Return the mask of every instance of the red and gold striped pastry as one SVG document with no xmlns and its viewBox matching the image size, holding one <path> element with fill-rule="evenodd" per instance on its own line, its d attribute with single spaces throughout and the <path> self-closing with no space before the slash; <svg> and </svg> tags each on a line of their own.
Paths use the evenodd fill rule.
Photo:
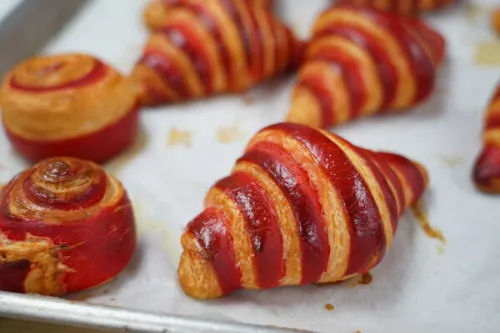
<svg viewBox="0 0 500 333">
<path fill-rule="evenodd" d="M 421 13 L 440 9 L 450 5 L 456 3 L 456 0 L 342 0 L 337 3 L 344 4 L 365 5 L 381 10 L 392 12 L 403 15 L 415 15 Z"/>
<path fill-rule="evenodd" d="M 366 7 L 350 5 L 340 5 L 330 8 L 321 14 L 314 25 L 312 38 L 306 49 L 303 62 L 299 71 L 298 83 L 292 95 L 292 106 L 287 117 L 288 121 L 306 124 L 311 126 L 327 128 L 356 118 L 409 108 L 425 100 L 432 93 L 436 78 L 436 72 L 444 56 L 445 43 L 443 38 L 419 19 L 409 19 Z"/>
<path fill-rule="evenodd" d="M 288 28 L 261 5 L 251 5 L 245 0 L 179 0 L 176 6 L 169 7 L 168 19 L 162 25 L 149 39 L 143 53 L 134 70 L 132 76 L 143 89 L 141 99 L 144 104 L 152 105 L 196 99 L 223 93 L 236 93 L 244 91 L 256 84 L 279 74 L 296 65 L 300 57 L 301 45 Z"/>
<path fill-rule="evenodd" d="M 169 14 L 169 10 L 174 6 L 180 3 L 190 2 L 185 0 L 154 0 L 148 4 L 144 12 L 144 21 L 146 25 L 149 29 L 153 31 L 158 29 L 162 27 L 167 18 Z M 262 6 L 269 10 L 273 7 L 275 1 L 271 0 L 243 0 L 252 5 L 254 4 Z M 232 0 L 225 0 L 230 1 Z"/>
<path fill-rule="evenodd" d="M 499 84 L 488 108 L 485 119 L 485 125 L 483 137 L 483 149 L 476 162 L 473 174 L 473 178 L 477 187 L 484 192 L 496 193 L 500 193 L 500 84 Z"/>
<path fill-rule="evenodd" d="M 5 78 L 0 93 L 3 123 L 8 137 L 18 152 L 33 162 L 56 156 L 70 156 L 100 162 L 106 161 L 128 147 L 135 139 L 139 124 L 137 91 L 131 80 L 125 78 L 115 70 L 101 61 L 88 55 L 78 54 L 65 54 L 33 58 L 23 62 L 14 68 Z"/>
<path fill-rule="evenodd" d="M 244 154 L 237 162 L 231 175 L 218 181 L 207 194 L 204 211 L 190 222 L 181 240 L 184 251 L 181 257 L 178 272 L 181 286 L 187 294 L 196 298 L 215 298 L 239 289 L 266 289 L 280 286 L 335 282 L 366 272 L 379 263 L 390 246 L 397 227 L 398 219 L 406 208 L 420 198 L 428 183 L 427 173 L 422 166 L 399 155 L 369 151 L 355 146 L 331 133 L 299 124 L 283 123 L 265 128 L 252 139 Z"/>
<path fill-rule="evenodd" d="M 105 173 L 103 169 L 92 162 L 71 158 L 54 158 L 43 161 L 15 177 L 0 193 L 0 290 L 23 293 L 33 293 L 56 296 L 97 286 L 111 280 L 126 267 L 135 249 L 136 239 L 133 211 L 127 194 L 120 182 Z"/>
</svg>

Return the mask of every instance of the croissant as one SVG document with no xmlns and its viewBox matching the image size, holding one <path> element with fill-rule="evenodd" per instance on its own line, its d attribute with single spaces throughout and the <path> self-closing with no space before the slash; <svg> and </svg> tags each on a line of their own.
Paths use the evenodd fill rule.
<svg viewBox="0 0 500 333">
<path fill-rule="evenodd" d="M 444 40 L 440 35 L 418 19 L 409 19 L 361 6 L 347 5 L 338 5 L 327 10 L 318 17 L 313 29 L 313 36 L 306 49 L 303 63 L 300 68 L 298 82 L 292 94 L 292 104 L 286 121 L 301 123 L 316 127 L 330 127 L 353 119 L 370 115 L 409 108 L 425 100 L 433 92 L 436 76 L 436 71 L 444 56 Z"/>
<path fill-rule="evenodd" d="M 299 60 L 302 47 L 289 29 L 261 5 L 249 4 L 247 0 L 179 0 L 176 6 L 169 7 L 169 14 L 159 30 L 151 36 L 144 49 L 143 55 L 135 67 L 132 76 L 142 89 L 141 100 L 145 105 L 156 105 L 168 102 L 177 102 L 200 98 L 222 93 L 235 93 L 244 91 L 256 84 L 279 74 L 296 65 Z"/>
<path fill-rule="evenodd" d="M 338 3 L 345 4 L 350 4 L 363 5 L 370 6 L 377 9 L 396 13 L 406 15 L 414 15 L 419 13 L 431 11 L 443 8 L 456 2 L 456 0 L 390 0 L 386 1 L 374 0 L 342 0 Z"/>
<path fill-rule="evenodd" d="M 390 246 L 397 227 L 397 220 L 408 206 L 420 198 L 428 182 L 427 173 L 422 166 L 399 155 L 369 151 L 355 146 L 340 137 L 325 131 L 294 123 L 283 123 L 270 126 L 257 134 L 251 141 L 244 154 L 237 162 L 231 175 L 218 181 L 208 192 L 205 202 L 205 210 L 189 223 L 181 239 L 183 249 L 178 270 L 180 285 L 189 296 L 202 299 L 219 297 L 241 288 L 262 289 L 288 285 L 301 285 L 311 283 L 327 283 L 342 280 L 357 274 L 364 273 L 379 263 Z"/>
<path fill-rule="evenodd" d="M 483 138 L 484 147 L 475 164 L 473 174 L 473 178 L 477 187 L 484 192 L 500 193 L 500 84 L 499 84 L 488 108 L 485 119 L 485 126 Z"/>
<path fill-rule="evenodd" d="M 50 157 L 69 156 L 100 162 L 106 161 L 130 146 L 135 139 L 139 123 L 138 115 L 139 111 L 136 87 L 131 80 L 125 78 L 115 70 L 92 56 L 81 54 L 65 54 L 33 58 L 23 62 L 7 74 L 0 91 L 0 100 L 3 124 L 7 135 L 15 149 L 30 161 L 37 162 Z"/>
<path fill-rule="evenodd" d="M 152 31 L 160 29 L 168 17 L 169 11 L 171 7 L 188 1 L 182 0 L 154 0 L 147 5 L 144 14 L 144 21 L 147 27 Z M 275 1 L 271 0 L 243 0 L 252 5 L 256 4 L 264 7 L 269 10 L 273 7 Z"/>
<path fill-rule="evenodd" d="M 129 262 L 136 246 L 136 237 L 133 212 L 126 192 L 120 182 L 106 174 L 104 170 L 94 163 L 72 158 L 54 158 L 43 161 L 15 177 L 0 193 L 0 290 L 22 293 L 32 293 L 56 296 L 97 286 L 114 278 Z"/>
</svg>

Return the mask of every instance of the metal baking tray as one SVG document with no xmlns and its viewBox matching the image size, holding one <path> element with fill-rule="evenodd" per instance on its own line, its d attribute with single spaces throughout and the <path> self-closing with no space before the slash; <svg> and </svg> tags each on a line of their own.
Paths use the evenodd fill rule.
<svg viewBox="0 0 500 333">
<path fill-rule="evenodd" d="M 131 265 L 114 281 L 96 289 L 59 299 L 27 295 L 0 293 L 0 316 L 115 330 L 142 332 L 226 332 L 230 333 L 257 332 L 401 332 L 496 332 L 500 326 L 500 296 L 496 281 L 500 268 L 498 241 L 500 213 L 497 199 L 477 193 L 469 181 L 471 165 L 480 148 L 481 121 L 484 108 L 500 75 L 500 61 L 490 61 L 498 50 L 498 42 L 466 4 L 428 16 L 428 20 L 444 34 L 448 43 L 448 58 L 440 73 L 436 92 L 430 100 L 411 112 L 395 116 L 366 119 L 333 130 L 356 144 L 375 149 L 399 152 L 424 164 L 430 170 L 431 186 L 423 201 L 430 223 L 443 231 L 447 241 L 445 245 L 426 236 L 410 211 L 401 219 L 393 246 L 380 265 L 372 271 L 373 281 L 369 286 L 361 285 L 353 287 L 348 283 L 329 286 L 308 286 L 261 291 L 242 291 L 219 300 L 201 302 L 187 298 L 178 285 L 175 272 L 180 250 L 179 239 L 183 226 L 201 209 L 204 195 L 213 182 L 227 174 L 253 134 L 266 125 L 283 120 L 288 108 L 293 77 L 279 79 L 237 96 L 222 96 L 203 101 L 143 111 L 141 135 L 131 150 L 104 167 L 123 182 L 133 200 L 139 231 L 139 245 Z M 17 0 L 20 4 L 0 22 L 0 75 L 19 61 L 36 54 L 78 51 L 93 53 L 123 72 L 129 73 L 147 37 L 147 32 L 141 22 L 141 10 L 149 0 Z M 305 36 L 318 12 L 327 6 L 329 0 L 294 1 L 280 0 L 279 13 L 300 35 Z M 28 166 L 11 148 L 0 128 L 0 184 Z M 335 305 L 335 311 L 326 311 L 325 304 Z"/>
</svg>

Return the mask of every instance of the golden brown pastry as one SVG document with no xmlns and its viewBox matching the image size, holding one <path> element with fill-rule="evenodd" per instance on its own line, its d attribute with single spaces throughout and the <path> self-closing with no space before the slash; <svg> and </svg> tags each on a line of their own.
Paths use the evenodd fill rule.
<svg viewBox="0 0 500 333">
<path fill-rule="evenodd" d="M 21 63 L 7 74 L 0 91 L 0 102 L 2 110 L 2 120 L 8 137 L 16 150 L 30 161 L 36 162 L 46 158 L 61 156 L 70 156 L 100 162 L 106 161 L 131 145 L 135 139 L 139 124 L 138 115 L 139 111 L 136 89 L 131 81 L 101 61 L 91 56 L 82 54 L 65 54 L 32 58 Z"/>
<path fill-rule="evenodd" d="M 326 128 L 361 117 L 407 109 L 427 99 L 433 91 L 436 78 L 436 72 L 444 56 L 444 40 L 440 35 L 418 19 L 410 19 L 362 6 L 346 5 L 339 5 L 326 10 L 317 19 L 299 71 L 298 83 L 292 95 L 292 105 L 286 121 L 301 123 L 316 127 Z"/>
<path fill-rule="evenodd" d="M 325 131 L 294 123 L 283 123 L 271 126 L 259 132 L 251 141 L 244 154 L 237 162 L 230 176 L 219 180 L 210 190 L 206 197 L 204 211 L 192 220 L 187 227 L 181 241 L 183 249 L 178 270 L 180 284 L 187 294 L 196 298 L 215 298 L 241 288 L 252 289 L 264 289 L 288 285 L 302 285 L 310 283 L 326 283 L 343 280 L 354 275 L 364 273 L 379 263 L 391 245 L 398 219 L 407 207 L 420 198 L 428 183 L 427 173 L 422 166 L 399 155 L 371 151 L 354 146 L 340 137 Z"/>
<path fill-rule="evenodd" d="M 170 9 L 174 6 L 184 3 L 189 1 L 181 0 L 154 0 L 148 4 L 144 12 L 144 21 L 146 25 L 149 29 L 153 31 L 159 29 L 165 22 L 168 16 Z M 274 4 L 274 0 L 243 0 L 252 5 L 255 4 L 262 6 L 267 9 L 270 10 Z"/>
<path fill-rule="evenodd" d="M 500 8 L 499 8 L 495 10 L 492 16 L 492 22 L 491 22 L 493 30 L 498 34 L 500 34 Z"/>
<path fill-rule="evenodd" d="M 0 189 L 0 290 L 23 293 L 32 293 L 56 296 L 97 286 L 112 279 L 125 268 L 132 256 L 136 245 L 136 238 L 133 211 L 127 194 L 120 182 L 105 173 L 103 169 L 91 162 L 70 158 L 54 158 L 43 161 L 15 177 L 4 189 Z"/>
<path fill-rule="evenodd" d="M 344 4 L 365 5 L 381 10 L 392 12 L 403 15 L 414 15 L 439 9 L 450 5 L 456 3 L 456 0 L 341 0 L 336 3 Z"/>
<path fill-rule="evenodd" d="M 143 55 L 134 69 L 132 76 L 142 89 L 142 103 L 150 105 L 191 100 L 223 93 L 236 93 L 244 91 L 261 82 L 276 76 L 296 65 L 300 58 L 301 45 L 295 38 L 291 31 L 272 14 L 261 6 L 244 0 L 179 0 L 176 6 L 169 7 L 169 15 L 157 32 L 152 34 L 144 49 Z"/>
<path fill-rule="evenodd" d="M 473 174 L 473 179 L 477 187 L 484 192 L 496 193 L 500 193 L 500 84 L 499 84 L 486 112 L 483 139 L 484 146 L 482 151 L 476 162 Z"/>
</svg>

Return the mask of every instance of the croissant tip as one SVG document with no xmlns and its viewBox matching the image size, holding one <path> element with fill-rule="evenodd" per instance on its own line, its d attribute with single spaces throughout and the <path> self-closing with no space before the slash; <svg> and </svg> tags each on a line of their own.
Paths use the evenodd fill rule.
<svg viewBox="0 0 500 333">
<path fill-rule="evenodd" d="M 486 147 L 481 153 L 476 162 L 473 173 L 473 178 L 476 185 L 478 189 L 485 192 L 494 193 L 500 193 L 500 147 Z"/>
</svg>

